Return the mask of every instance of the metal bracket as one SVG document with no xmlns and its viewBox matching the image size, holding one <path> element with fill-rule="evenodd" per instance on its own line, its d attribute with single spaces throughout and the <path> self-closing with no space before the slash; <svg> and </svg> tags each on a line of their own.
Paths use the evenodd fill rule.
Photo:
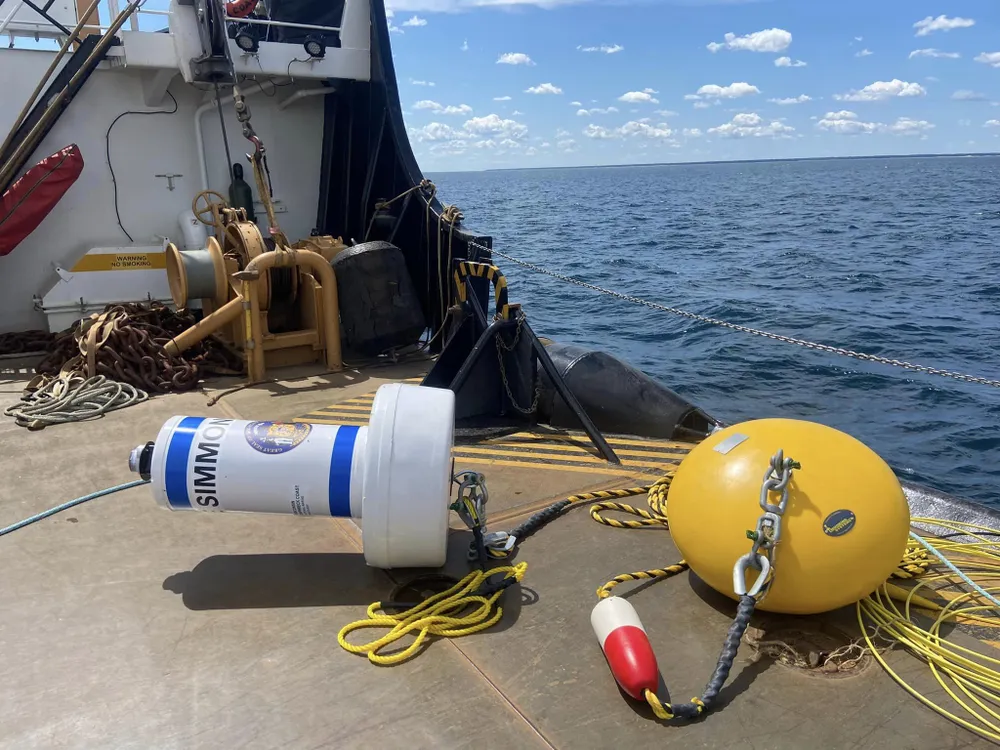
<svg viewBox="0 0 1000 750">
<path fill-rule="evenodd" d="M 165 178 L 167 181 L 169 191 L 175 191 L 174 179 L 177 178 L 183 177 L 183 174 L 158 174 L 154 176 L 157 178 Z"/>
<path fill-rule="evenodd" d="M 421 384 L 430 387 L 448 388 L 456 393 L 456 420 L 473 420 L 479 426 L 495 426 L 495 420 L 502 419 L 509 423 L 535 423 L 535 415 L 526 415 L 517 410 L 504 386 L 497 357 L 496 336 L 513 338 L 513 332 L 520 326 L 517 342 L 506 354 L 506 375 L 511 394 L 522 403 L 529 403 L 538 385 L 537 364 L 541 366 L 552 381 L 559 395 L 578 419 L 604 459 L 611 463 L 620 464 L 620 460 L 572 392 L 520 310 L 513 313 L 518 320 L 488 319 L 473 283 L 487 280 L 469 276 L 465 278 L 467 300 L 461 304 L 462 319 L 450 332 L 449 338 L 437 361 Z"/>
</svg>

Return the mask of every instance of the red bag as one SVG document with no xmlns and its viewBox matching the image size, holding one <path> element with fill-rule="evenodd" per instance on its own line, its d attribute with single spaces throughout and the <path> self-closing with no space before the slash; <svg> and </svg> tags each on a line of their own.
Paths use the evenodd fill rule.
<svg viewBox="0 0 1000 750">
<path fill-rule="evenodd" d="M 81 174 L 84 164 L 81 152 L 75 143 L 44 159 L 30 169 L 0 197 L 0 257 L 7 255 L 38 226 Z"/>
</svg>

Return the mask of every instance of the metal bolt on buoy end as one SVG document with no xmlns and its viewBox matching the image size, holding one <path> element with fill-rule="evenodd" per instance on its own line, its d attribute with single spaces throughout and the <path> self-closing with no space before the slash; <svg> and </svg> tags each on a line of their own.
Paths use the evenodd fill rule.
<svg viewBox="0 0 1000 750">
<path fill-rule="evenodd" d="M 143 444 L 132 449 L 129 456 L 128 463 L 130 471 L 134 473 L 139 473 L 140 469 L 140 461 L 142 452 L 145 446 Z"/>
<path fill-rule="evenodd" d="M 151 476 L 152 455 L 155 444 L 151 441 L 136 447 L 130 453 L 128 463 L 130 471 L 134 473 L 139 473 L 142 479 L 149 480 Z"/>
</svg>

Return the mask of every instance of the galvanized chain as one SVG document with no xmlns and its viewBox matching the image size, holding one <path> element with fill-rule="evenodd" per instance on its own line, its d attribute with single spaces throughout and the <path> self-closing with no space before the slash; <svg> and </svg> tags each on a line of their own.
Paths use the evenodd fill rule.
<svg viewBox="0 0 1000 750">
<path fill-rule="evenodd" d="M 511 352 L 515 350 L 518 344 L 524 319 L 523 315 L 518 315 L 516 331 L 511 345 L 507 346 L 502 340 L 502 336 L 498 334 L 494 337 L 497 351 L 501 377 L 507 395 L 510 402 L 518 412 L 527 415 L 533 414 L 537 409 L 541 392 L 540 380 L 536 380 L 536 385 L 532 401 L 528 408 L 521 407 L 515 399 L 508 381 L 505 369 L 504 352 Z"/>
<path fill-rule="evenodd" d="M 448 507 L 457 513 L 473 533 L 475 538 L 469 549 L 468 556 L 469 561 L 485 563 L 489 555 L 486 550 L 493 550 L 503 556 L 513 548 L 515 539 L 503 531 L 493 532 L 486 532 L 486 504 L 488 500 L 488 492 L 485 475 L 467 469 L 453 476 L 453 483 L 458 485 L 457 499 Z"/>
<path fill-rule="evenodd" d="M 780 540 L 782 528 L 781 522 L 788 503 L 788 485 L 792 477 L 792 470 L 801 468 L 800 463 L 785 457 L 780 448 L 770 461 L 762 483 L 759 504 L 764 513 L 758 518 L 755 531 L 747 531 L 747 537 L 753 541 L 751 551 L 738 559 L 733 568 L 734 593 L 741 597 L 745 595 L 756 598 L 758 602 L 765 597 L 774 573 L 775 548 Z M 746 585 L 746 572 L 751 567 L 760 572 L 749 590 Z M 780 500 L 776 505 L 770 502 L 770 492 L 780 493 Z"/>
<path fill-rule="evenodd" d="M 604 288 L 539 266 L 513 257 L 501 251 L 470 242 L 469 244 L 532 271 L 542 274 L 628 302 L 701 322 L 814 350 L 848 357 L 858 360 L 883 364 L 925 374 L 946 377 L 964 382 L 975 383 L 1000 388 L 1000 381 L 966 374 L 955 371 L 931 367 L 897 359 L 889 358 L 787 336 L 729 322 L 674 307 L 667 306 Z"/>
</svg>

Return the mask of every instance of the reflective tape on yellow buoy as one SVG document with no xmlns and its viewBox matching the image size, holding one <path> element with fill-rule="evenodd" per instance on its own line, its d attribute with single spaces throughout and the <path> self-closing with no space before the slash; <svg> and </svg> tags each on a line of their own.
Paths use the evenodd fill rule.
<svg viewBox="0 0 1000 750">
<path fill-rule="evenodd" d="M 774 552 L 774 580 L 758 609 L 791 614 L 810 614 L 832 610 L 864 598 L 886 580 L 902 559 L 909 531 L 909 508 L 898 479 L 885 461 L 863 443 L 840 431 L 816 423 L 786 419 L 765 419 L 736 424 L 708 437 L 682 460 L 670 487 L 667 508 L 672 538 L 694 572 L 713 588 L 733 598 L 733 565 L 753 545 L 746 532 L 753 531 L 762 512 L 759 502 L 762 483 L 772 457 L 779 449 L 802 466 L 793 472 L 780 540 Z M 750 568 L 746 576 L 749 588 L 757 572 Z M 768 502 L 777 503 L 780 495 L 772 492 Z"/>
</svg>

